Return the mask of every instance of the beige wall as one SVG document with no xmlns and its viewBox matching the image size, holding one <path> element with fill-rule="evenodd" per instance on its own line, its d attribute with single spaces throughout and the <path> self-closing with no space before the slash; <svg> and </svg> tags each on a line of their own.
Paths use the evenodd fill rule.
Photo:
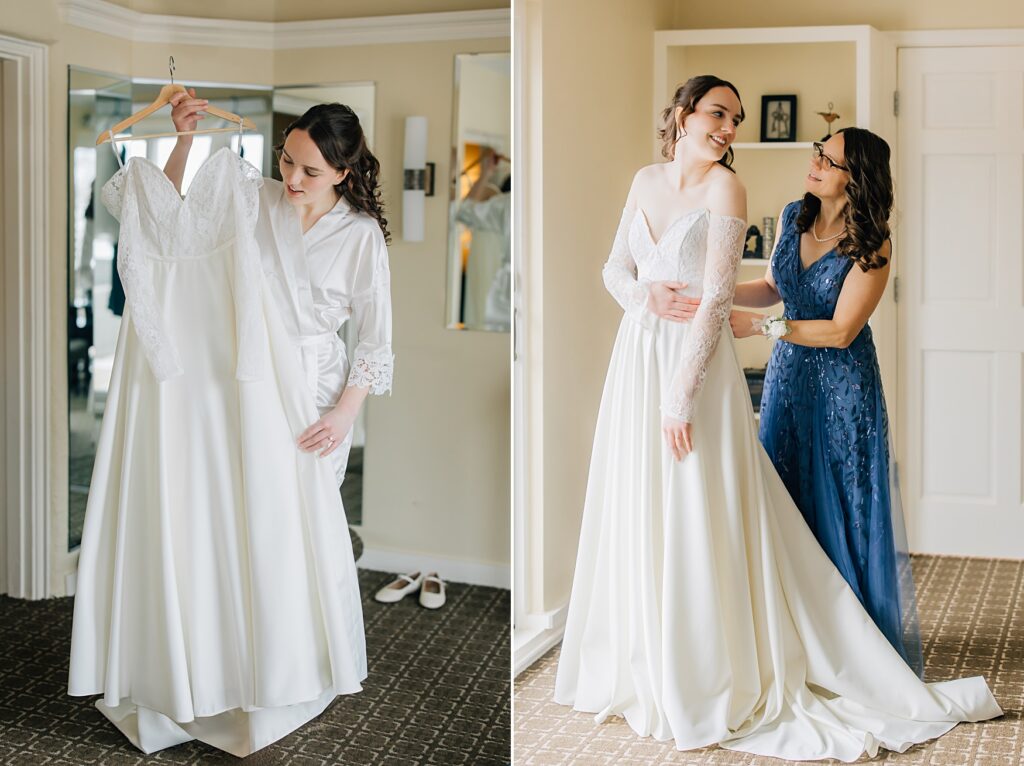
<svg viewBox="0 0 1024 766">
<path fill-rule="evenodd" d="M 813 3 L 806 0 L 738 0 L 729 4 L 700 3 L 689 0 L 674 0 L 672 28 L 691 29 L 786 26 L 867 24 L 881 30 L 979 29 L 991 28 L 1024 27 L 1024 4 L 1016 0 L 979 0 L 973 3 L 957 0 L 861 0 L 854 2 Z"/>
<path fill-rule="evenodd" d="M 484 40 L 287 51 L 276 55 L 260 50 L 158 44 L 137 44 L 63 24 L 54 1 L 27 3 L 1 0 L 0 33 L 49 44 L 49 161 L 51 313 L 53 395 L 52 474 L 52 571 L 66 571 L 67 481 L 66 392 L 59 383 L 66 379 L 67 181 L 67 66 L 74 65 L 123 75 L 166 78 L 168 54 L 175 55 L 179 79 L 240 83 L 287 84 L 373 80 L 377 87 L 375 150 L 383 168 L 384 195 L 395 243 L 390 249 L 393 289 L 396 368 L 394 396 L 369 398 L 363 538 L 368 546 L 501 566 L 509 564 L 509 334 L 463 333 L 444 330 L 447 207 L 446 184 L 449 152 L 453 58 L 456 52 L 509 51 L 509 40 Z M 422 243 L 402 242 L 400 220 L 404 116 L 427 115 L 429 122 L 428 160 L 437 161 L 438 195 L 427 200 L 427 240 Z M 52 590 L 63 593 L 63 578 L 53 578 Z"/>
<path fill-rule="evenodd" d="M 533 612 L 555 608 L 566 601 L 570 586 L 597 408 L 616 327 L 623 313 L 603 288 L 601 273 L 634 172 L 650 160 L 652 126 L 650 114 L 653 90 L 652 51 L 653 31 L 669 24 L 668 5 L 657 0 L 603 3 L 600 13 L 589 0 L 562 0 L 539 3 L 541 16 L 543 177 L 542 188 L 544 205 L 542 262 L 531 252 L 529 268 L 542 269 L 543 305 L 529 309 L 543 311 L 543 349 L 539 367 L 527 375 L 543 374 L 543 433 L 531 431 L 530 438 L 540 440 L 544 458 L 543 488 L 534 487 L 533 496 L 542 498 L 541 507 L 531 509 L 531 537 L 541 541 L 541 552 L 530 550 L 531 590 L 527 608 Z"/>
</svg>

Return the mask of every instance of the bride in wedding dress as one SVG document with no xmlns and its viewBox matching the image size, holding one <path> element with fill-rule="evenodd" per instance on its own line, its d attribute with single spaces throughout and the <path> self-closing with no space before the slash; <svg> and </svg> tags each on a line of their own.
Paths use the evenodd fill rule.
<svg viewBox="0 0 1024 766">
<path fill-rule="evenodd" d="M 898 751 L 943 734 L 959 722 L 986 720 L 1002 713 L 981 676 L 925 685 L 881 633 L 815 540 L 758 440 L 748 392 L 727 325 L 746 228 L 745 191 L 730 166 L 736 127 L 744 117 L 738 91 L 714 76 L 700 76 L 680 86 L 665 113 L 665 152 L 670 161 L 641 169 L 634 179 L 604 273 L 606 286 L 625 311 L 614 346 L 599 411 L 574 581 L 556 681 L 555 700 L 597 716 L 621 715 L 639 735 L 672 740 L 680 751 L 712 745 L 767 756 L 798 760 L 834 758 L 849 762 L 883 748 Z M 701 295 L 700 308 L 690 324 L 679 297 Z"/>
</svg>

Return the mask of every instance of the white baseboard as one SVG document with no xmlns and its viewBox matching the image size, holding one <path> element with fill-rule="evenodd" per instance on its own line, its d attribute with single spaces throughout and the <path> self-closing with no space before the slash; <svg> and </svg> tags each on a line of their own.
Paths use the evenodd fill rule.
<svg viewBox="0 0 1024 766">
<path fill-rule="evenodd" d="M 506 589 L 511 588 L 511 574 L 509 565 L 501 565 L 408 552 L 366 547 L 357 562 L 358 567 L 367 569 L 398 573 L 409 573 L 417 571 L 436 571 L 443 580 Z"/>
<path fill-rule="evenodd" d="M 562 640 L 564 634 L 568 603 L 557 609 L 544 613 L 529 616 L 516 625 L 513 635 L 513 675 L 517 676 L 532 665 Z"/>
</svg>

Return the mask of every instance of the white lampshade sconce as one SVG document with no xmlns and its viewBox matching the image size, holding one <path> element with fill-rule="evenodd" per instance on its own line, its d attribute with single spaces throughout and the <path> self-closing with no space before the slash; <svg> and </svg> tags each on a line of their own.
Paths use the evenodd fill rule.
<svg viewBox="0 0 1024 766">
<path fill-rule="evenodd" d="M 405 126 L 403 200 L 402 221 L 402 237 L 404 241 L 420 242 L 424 240 L 425 230 L 425 198 L 434 195 L 434 175 L 435 163 L 426 162 L 427 130 L 427 118 L 422 116 L 406 117 Z"/>
</svg>

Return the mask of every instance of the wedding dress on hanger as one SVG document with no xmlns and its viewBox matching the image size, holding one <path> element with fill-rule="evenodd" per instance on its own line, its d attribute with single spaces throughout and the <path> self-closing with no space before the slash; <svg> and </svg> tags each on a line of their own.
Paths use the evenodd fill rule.
<svg viewBox="0 0 1024 766">
<path fill-rule="evenodd" d="M 254 235 L 261 179 L 257 170 L 225 147 L 214 153 L 198 171 L 184 200 L 158 166 L 143 158 L 131 158 L 103 188 L 103 202 L 120 223 L 119 266 L 127 296 L 87 508 L 77 579 L 69 680 L 70 695 L 103 695 L 96 705 L 139 749 L 150 752 L 194 738 L 242 757 L 284 736 L 323 711 L 337 695 L 358 692 L 366 675 L 365 643 L 357 575 L 336 480 L 328 462 L 298 449 L 295 437 L 319 417 L 302 364 L 263 279 Z"/>
<path fill-rule="evenodd" d="M 621 715 L 638 734 L 673 741 L 680 751 L 718 744 L 724 748 L 795 760 L 834 758 L 849 762 L 883 747 L 897 752 L 946 732 L 959 722 L 989 719 L 1002 713 L 981 676 L 925 685 L 883 636 L 811 533 L 757 438 L 749 395 L 727 323 L 746 229 L 745 221 L 699 209 L 682 214 L 656 242 L 641 208 L 624 210 L 604 274 L 607 287 L 625 311 L 615 342 L 599 411 L 573 586 L 556 680 L 555 701 L 598 716 Z M 647 309 L 649 286 L 654 281 L 685 281 L 688 295 L 703 297 L 691 324 L 661 320 Z M 663 414 L 691 423 L 695 450 L 677 463 L 665 446 L 661 428 Z"/>
</svg>

